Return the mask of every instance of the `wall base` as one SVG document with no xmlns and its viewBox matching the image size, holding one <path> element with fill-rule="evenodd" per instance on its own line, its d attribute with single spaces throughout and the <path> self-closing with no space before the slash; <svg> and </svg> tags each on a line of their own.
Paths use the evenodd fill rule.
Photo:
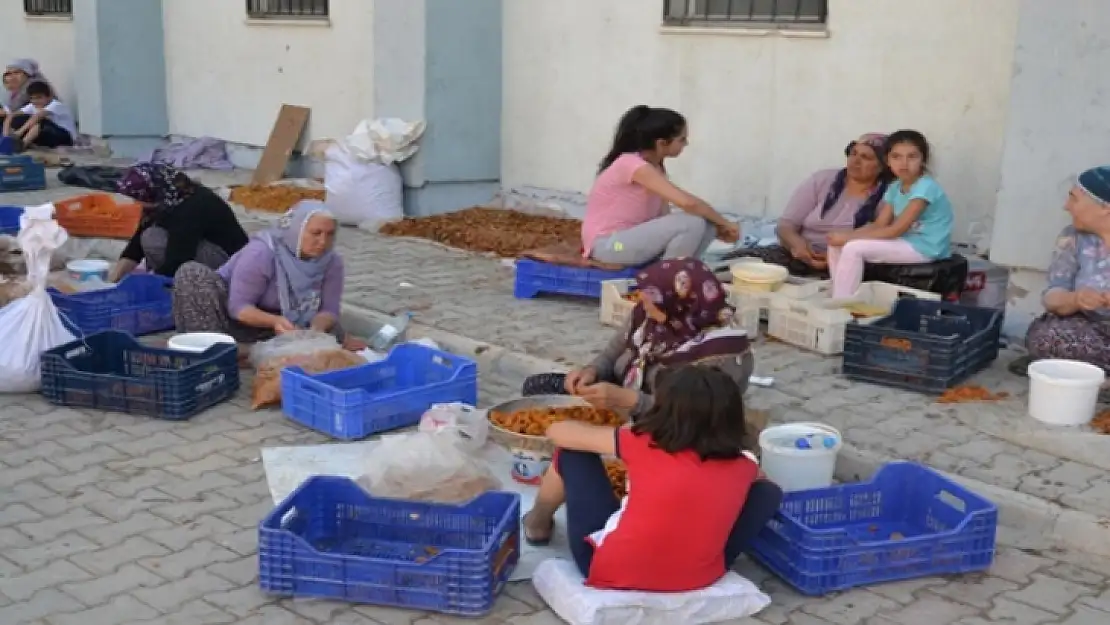
<svg viewBox="0 0 1110 625">
<path fill-rule="evenodd" d="M 485 181 L 481 182 L 460 182 L 454 183 L 442 182 L 428 183 L 418 188 L 406 187 L 404 200 L 406 217 L 418 217 L 448 213 L 480 205 L 486 205 L 500 192 L 501 188 L 499 181 Z"/>
<path fill-rule="evenodd" d="M 141 159 L 149 157 L 153 150 L 165 145 L 167 141 L 165 137 L 141 137 L 109 136 L 102 139 L 107 142 L 113 157 L 133 159 Z"/>
</svg>

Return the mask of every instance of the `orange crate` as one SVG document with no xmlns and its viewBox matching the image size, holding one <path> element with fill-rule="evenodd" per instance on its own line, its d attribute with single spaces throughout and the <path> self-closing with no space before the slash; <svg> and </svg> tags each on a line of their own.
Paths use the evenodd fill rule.
<svg viewBox="0 0 1110 625">
<path fill-rule="evenodd" d="M 100 193 L 92 193 L 54 202 L 57 222 L 72 236 L 93 238 L 130 239 L 137 230 L 142 214 L 142 206 L 137 203 L 117 203 L 111 195 Z"/>
</svg>

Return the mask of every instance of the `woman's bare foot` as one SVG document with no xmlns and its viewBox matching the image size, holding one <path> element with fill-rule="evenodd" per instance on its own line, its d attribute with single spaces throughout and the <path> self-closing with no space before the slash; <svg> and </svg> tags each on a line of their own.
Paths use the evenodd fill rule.
<svg viewBox="0 0 1110 625">
<path fill-rule="evenodd" d="M 527 513 L 522 519 L 524 530 L 524 537 L 527 543 L 536 546 L 545 546 L 550 543 L 554 529 L 554 519 L 552 515 L 545 515 L 534 509 Z"/>
</svg>

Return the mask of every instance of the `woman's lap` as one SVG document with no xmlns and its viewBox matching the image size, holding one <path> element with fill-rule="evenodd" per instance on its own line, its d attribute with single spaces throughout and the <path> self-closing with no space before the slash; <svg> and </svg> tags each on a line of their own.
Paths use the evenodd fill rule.
<svg viewBox="0 0 1110 625">
<path fill-rule="evenodd" d="M 231 318 L 227 310 L 228 286 L 221 276 L 213 269 L 198 262 L 184 263 L 175 275 L 174 286 L 173 309 L 175 324 L 179 332 L 215 332 L 227 334 L 235 338 L 239 343 L 252 343 L 272 337 L 273 333 L 271 330 L 247 326 Z"/>
<path fill-rule="evenodd" d="M 680 211 L 665 215 L 619 232 L 599 238 L 595 243 L 591 256 L 595 261 L 630 266 L 640 266 L 662 258 L 689 257 L 699 257 L 716 236 L 716 230 L 705 219 Z"/>
<path fill-rule="evenodd" d="M 1096 322 L 1081 314 L 1062 317 L 1047 313 L 1031 323 L 1026 336 L 1026 346 L 1033 359 L 1060 358 L 1078 360 L 1099 366 L 1110 373 L 1110 322 Z"/>
<path fill-rule="evenodd" d="M 829 273 L 825 270 L 817 270 L 803 262 L 793 258 L 787 249 L 780 245 L 772 245 L 738 250 L 730 254 L 727 258 L 757 258 L 765 262 L 786 267 L 791 275 L 802 277 L 816 277 L 827 278 Z"/>
</svg>

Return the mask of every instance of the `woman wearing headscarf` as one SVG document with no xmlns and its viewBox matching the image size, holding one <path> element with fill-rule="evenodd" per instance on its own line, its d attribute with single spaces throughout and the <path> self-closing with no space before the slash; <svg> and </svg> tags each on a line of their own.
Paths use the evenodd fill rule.
<svg viewBox="0 0 1110 625">
<path fill-rule="evenodd" d="M 359 341 L 345 336 L 339 325 L 340 306 L 344 282 L 344 265 L 342 257 L 333 249 L 338 222 L 319 200 L 303 200 L 280 218 L 275 226 L 256 235 L 225 264 L 216 270 L 197 262 L 184 263 L 175 276 L 174 311 L 175 324 L 179 332 L 217 332 L 231 335 L 240 343 L 252 343 L 297 329 L 311 329 L 336 335 L 350 349 L 365 347 Z"/>
<path fill-rule="evenodd" d="M 34 82 L 46 83 L 56 95 L 56 91 L 40 70 L 37 60 L 26 58 L 12 60 L 6 67 L 3 76 L 3 84 L 5 92 L 4 107 L 9 115 L 16 113 L 30 103 L 30 98 L 26 91 L 28 86 Z"/>
<path fill-rule="evenodd" d="M 589 365 L 566 374 L 542 374 L 529 377 L 524 383 L 523 394 L 528 395 L 568 393 L 582 397 L 597 407 L 625 411 L 636 417 L 650 409 L 656 376 L 666 367 L 692 363 L 720 368 L 732 377 L 743 393 L 746 389 L 754 364 L 749 339 L 744 330 L 731 328 L 734 310 L 728 303 L 728 294 L 710 269 L 699 260 L 685 258 L 659 261 L 647 267 L 636 275 L 637 304 L 628 323 L 616 333 L 605 348 Z"/>
<path fill-rule="evenodd" d="M 152 163 L 140 163 L 130 168 L 118 184 L 118 192 L 143 204 L 143 216 L 135 233 L 122 253 L 110 276 L 116 282 L 144 262 L 148 271 L 172 278 L 180 267 L 191 260 L 213 269 L 218 268 L 248 243 L 248 237 L 229 205 L 213 191 L 195 182 L 185 174 L 167 165 Z"/>
<path fill-rule="evenodd" d="M 848 144 L 845 150 L 847 160 L 845 168 L 821 170 L 813 174 L 796 190 L 786 207 L 776 229 L 779 245 L 739 250 L 732 257 L 757 257 L 767 262 L 787 267 L 792 274 L 802 276 L 827 275 L 828 264 L 825 256 L 828 245 L 826 238 L 828 233 L 859 228 L 874 220 L 885 189 L 891 177 L 884 163 L 886 135 L 871 132 Z"/>
<path fill-rule="evenodd" d="M 1026 335 L 1026 344 L 1031 360 L 1054 358 L 1077 360 L 1096 365 L 1110 373 L 1110 166 L 1101 166 L 1081 173 L 1069 193 L 1065 206 L 1073 221 L 1058 236 L 1048 272 L 1048 285 L 1042 297 L 1045 313 L 1031 324 Z"/>
</svg>

